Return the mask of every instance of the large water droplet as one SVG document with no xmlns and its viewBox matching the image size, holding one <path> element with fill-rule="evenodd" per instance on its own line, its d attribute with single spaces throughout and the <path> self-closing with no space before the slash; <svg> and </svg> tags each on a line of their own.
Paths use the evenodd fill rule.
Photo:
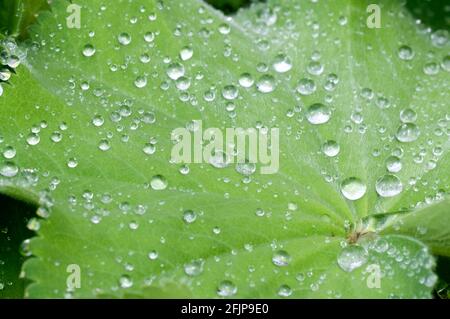
<svg viewBox="0 0 450 319">
<path fill-rule="evenodd" d="M 351 272 L 356 269 L 360 267 L 366 263 L 368 259 L 368 254 L 365 248 L 361 246 L 357 245 L 350 245 L 341 250 L 339 255 L 337 261 L 341 269 L 347 272 Z"/>
<path fill-rule="evenodd" d="M 237 98 L 239 93 L 238 89 L 233 85 L 228 85 L 224 87 L 222 91 L 222 96 L 227 100 L 233 100 Z"/>
<path fill-rule="evenodd" d="M 232 282 L 228 280 L 223 280 L 219 285 L 217 289 L 217 292 L 218 296 L 223 297 L 230 297 L 236 294 L 237 293 L 237 289 L 236 285 Z"/>
<path fill-rule="evenodd" d="M 331 116 L 331 111 L 330 107 L 320 103 L 315 103 L 309 107 L 306 115 L 309 122 L 316 125 L 320 124 L 324 124 L 328 122 L 330 120 Z"/>
<path fill-rule="evenodd" d="M 287 72 L 292 69 L 292 63 L 289 57 L 288 57 L 284 54 L 280 54 L 276 56 L 273 63 L 273 67 L 275 71 L 279 73 L 283 73 Z"/>
<path fill-rule="evenodd" d="M 119 282 L 120 287 L 125 289 L 130 288 L 133 286 L 133 282 L 131 278 L 127 275 L 124 275 L 120 277 Z"/>
<path fill-rule="evenodd" d="M 285 251 L 283 250 L 279 250 L 275 252 L 272 258 L 272 261 L 275 266 L 281 267 L 288 266 L 291 260 L 291 256 Z"/>
<path fill-rule="evenodd" d="M 325 155 L 329 157 L 334 157 L 338 155 L 340 151 L 340 147 L 338 143 L 336 141 L 330 140 L 326 142 L 325 142 L 322 147 L 322 150 Z"/>
<path fill-rule="evenodd" d="M 341 191 L 345 198 L 349 199 L 350 200 L 357 200 L 361 198 L 365 195 L 367 188 L 367 187 L 359 178 L 353 177 L 351 177 L 344 180 L 341 185 Z"/>
<path fill-rule="evenodd" d="M 273 76 L 269 75 L 262 75 L 264 76 L 260 77 L 256 84 L 258 90 L 262 93 L 269 93 L 275 90 L 275 80 Z"/>
<path fill-rule="evenodd" d="M 156 175 L 151 179 L 151 183 L 150 183 L 153 190 L 157 190 L 158 191 L 166 189 L 168 185 L 168 183 L 165 177 L 161 175 Z"/>
<path fill-rule="evenodd" d="M 190 224 L 194 222 L 197 218 L 197 214 L 194 211 L 190 210 L 186 210 L 183 214 L 183 219 L 186 224 Z"/>
<path fill-rule="evenodd" d="M 408 46 L 406 45 L 404 45 L 400 47 L 398 51 L 398 55 L 400 59 L 408 61 L 413 59 L 415 54 L 413 50 Z"/>
<path fill-rule="evenodd" d="M 204 263 L 202 260 L 197 260 L 192 262 L 191 262 L 184 265 L 184 270 L 185 274 L 192 277 L 200 275 L 203 271 L 203 267 Z"/>
<path fill-rule="evenodd" d="M 418 127 L 415 124 L 411 123 L 404 123 L 400 125 L 396 134 L 396 137 L 398 141 L 405 143 L 413 142 L 417 140 L 420 135 L 420 131 Z"/>
<path fill-rule="evenodd" d="M 167 69 L 167 74 L 172 80 L 176 80 L 185 75 L 185 69 L 183 65 L 179 63 L 175 62 L 175 63 L 170 64 Z"/>
<path fill-rule="evenodd" d="M 118 36 L 118 40 L 120 44 L 125 46 L 130 44 L 131 42 L 131 36 L 127 33 L 122 33 Z"/>
<path fill-rule="evenodd" d="M 376 181 L 376 190 L 379 195 L 383 197 L 393 197 L 401 193 L 403 189 L 403 187 L 402 183 L 398 177 L 394 175 L 390 174 L 387 174 Z"/>
<path fill-rule="evenodd" d="M 305 95 L 309 95 L 315 92 L 316 90 L 316 85 L 314 81 L 310 79 L 304 78 L 300 80 L 296 88 L 296 89 L 300 94 Z"/>
<path fill-rule="evenodd" d="M 90 44 L 86 44 L 84 47 L 82 52 L 85 57 L 91 57 L 95 54 L 96 50 L 94 46 Z"/>
</svg>

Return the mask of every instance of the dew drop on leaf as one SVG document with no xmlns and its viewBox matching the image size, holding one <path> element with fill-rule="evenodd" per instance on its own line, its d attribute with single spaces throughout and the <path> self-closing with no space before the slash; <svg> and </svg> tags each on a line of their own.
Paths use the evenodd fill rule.
<svg viewBox="0 0 450 319">
<path fill-rule="evenodd" d="M 350 200 L 357 200 L 361 198 L 365 195 L 367 188 L 367 187 L 359 178 L 353 177 L 351 177 L 344 180 L 341 185 L 341 191 L 345 198 L 349 199 Z"/>
<path fill-rule="evenodd" d="M 190 210 L 186 210 L 183 214 L 183 219 L 186 224 L 190 224 L 194 222 L 197 218 L 197 214 L 194 211 Z"/>
<path fill-rule="evenodd" d="M 291 256 L 284 250 L 279 250 L 275 252 L 272 258 L 272 261 L 275 266 L 281 267 L 288 266 L 291 260 Z"/>
<path fill-rule="evenodd" d="M 291 70 L 292 68 L 292 63 L 289 57 L 288 57 L 284 54 L 280 54 L 276 56 L 273 63 L 273 67 L 276 72 L 281 73 L 285 73 Z"/>
<path fill-rule="evenodd" d="M 153 190 L 157 190 L 158 191 L 166 189 L 168 185 L 168 183 L 165 177 L 161 175 L 156 175 L 154 176 L 153 176 L 150 183 Z"/>
<path fill-rule="evenodd" d="M 250 73 L 244 73 L 240 75 L 239 79 L 239 83 L 242 87 L 247 88 L 249 88 L 253 86 L 254 82 L 254 80 Z"/>
<path fill-rule="evenodd" d="M 119 280 L 119 286 L 124 289 L 131 288 L 133 286 L 133 282 L 131 278 L 127 275 L 122 275 Z"/>
<path fill-rule="evenodd" d="M 232 281 L 228 280 L 223 280 L 218 286 L 217 291 L 217 295 L 221 297 L 230 297 L 236 294 L 237 292 L 237 288 L 235 284 Z"/>
<path fill-rule="evenodd" d="M 396 133 L 396 137 L 398 141 L 405 143 L 408 143 L 413 142 L 417 140 L 420 134 L 420 131 L 416 124 L 410 123 L 404 123 L 399 126 L 399 127 Z"/>
<path fill-rule="evenodd" d="M 340 151 L 340 147 L 338 143 L 336 141 L 330 140 L 329 140 L 322 145 L 322 150 L 325 155 L 329 157 L 334 157 L 338 155 Z"/>
<path fill-rule="evenodd" d="M 193 261 L 184 265 L 184 270 L 185 274 L 192 277 L 197 276 L 198 276 L 203 272 L 203 268 L 204 262 L 201 260 L 197 260 Z"/>
<path fill-rule="evenodd" d="M 83 48 L 83 50 L 82 52 L 85 57 L 91 57 L 95 54 L 96 50 L 94 46 L 90 44 L 86 44 Z"/>
<path fill-rule="evenodd" d="M 337 261 L 340 268 L 346 272 L 351 272 L 356 269 L 360 267 L 366 263 L 368 259 L 368 254 L 365 248 L 361 246 L 357 245 L 349 245 L 342 249 L 338 257 Z"/>
<path fill-rule="evenodd" d="M 316 86 L 314 81 L 310 79 L 306 78 L 304 78 L 300 80 L 296 88 L 297 92 L 303 95 L 310 95 L 316 91 Z"/>
<path fill-rule="evenodd" d="M 414 52 L 410 47 L 406 45 L 402 45 L 398 50 L 398 55 L 401 60 L 407 60 L 405 61 L 412 60 L 414 57 Z"/>
<path fill-rule="evenodd" d="M 308 108 L 307 113 L 306 115 L 309 122 L 314 125 L 323 124 L 327 123 L 330 120 L 331 116 L 331 111 L 330 107 L 320 103 L 315 103 Z"/>
<path fill-rule="evenodd" d="M 269 93 L 274 91 L 275 89 L 275 80 L 273 76 L 269 75 L 262 75 L 258 80 L 256 84 L 258 91 L 260 91 L 262 93 Z"/>
<path fill-rule="evenodd" d="M 393 197 L 401 193 L 403 189 L 403 186 L 400 180 L 397 176 L 391 174 L 387 174 L 377 180 L 376 185 L 376 190 L 379 195 L 383 197 Z"/>
</svg>

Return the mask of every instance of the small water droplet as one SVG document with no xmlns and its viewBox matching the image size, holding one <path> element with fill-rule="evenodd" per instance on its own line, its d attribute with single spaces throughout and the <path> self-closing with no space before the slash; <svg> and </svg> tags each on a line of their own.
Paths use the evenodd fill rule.
<svg viewBox="0 0 450 319">
<path fill-rule="evenodd" d="M 91 57 L 95 54 L 96 50 L 94 46 L 90 44 L 86 44 L 84 47 L 82 52 L 85 57 Z"/>
<path fill-rule="evenodd" d="M 119 282 L 120 287 L 124 289 L 131 288 L 133 286 L 133 282 L 131 278 L 127 275 L 124 275 L 120 277 Z"/>
<path fill-rule="evenodd" d="M 398 55 L 400 59 L 408 61 L 413 59 L 415 55 L 414 51 L 410 47 L 406 45 L 402 45 L 398 50 Z"/>
<path fill-rule="evenodd" d="M 329 157 L 334 157 L 338 155 L 340 151 L 340 147 L 338 143 L 336 141 L 330 140 L 326 142 L 325 142 L 322 147 L 322 150 L 325 155 Z"/>
<path fill-rule="evenodd" d="M 218 285 L 217 292 L 218 296 L 223 297 L 230 297 L 236 294 L 237 292 L 237 288 L 235 284 L 229 280 L 224 280 Z"/>
<path fill-rule="evenodd" d="M 198 276 L 203 272 L 203 268 L 204 262 L 201 260 L 195 260 L 195 261 L 188 263 L 184 265 L 184 270 L 185 274 L 192 277 L 197 276 Z"/>
<path fill-rule="evenodd" d="M 170 64 L 167 69 L 167 74 L 172 80 L 176 80 L 185 75 L 185 69 L 183 65 L 177 62 Z"/>
<path fill-rule="evenodd" d="M 286 251 L 282 250 L 279 250 L 275 252 L 272 258 L 272 261 L 275 266 L 281 267 L 288 266 L 291 261 L 291 257 Z"/>
<path fill-rule="evenodd" d="M 186 224 L 190 224 L 194 222 L 197 218 L 197 214 L 194 211 L 190 210 L 186 210 L 183 214 L 183 219 Z"/>
<path fill-rule="evenodd" d="M 151 179 L 151 183 L 150 183 L 153 190 L 157 190 L 158 191 L 166 189 L 168 185 L 168 183 L 165 177 L 161 175 L 156 175 Z"/>
</svg>

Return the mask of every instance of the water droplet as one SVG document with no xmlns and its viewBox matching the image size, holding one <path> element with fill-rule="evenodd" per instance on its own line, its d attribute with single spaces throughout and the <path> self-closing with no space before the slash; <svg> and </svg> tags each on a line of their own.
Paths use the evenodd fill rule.
<svg viewBox="0 0 450 319">
<path fill-rule="evenodd" d="M 423 72 L 427 75 L 435 75 L 439 73 L 440 69 L 438 64 L 434 62 L 428 62 L 430 63 L 426 63 L 423 68 Z"/>
<path fill-rule="evenodd" d="M 322 64 L 320 62 L 316 61 L 313 61 L 308 64 L 307 69 L 308 73 L 309 73 L 312 75 L 317 75 L 317 76 L 322 74 L 324 70 L 324 68 Z"/>
<path fill-rule="evenodd" d="M 431 34 L 431 40 L 433 45 L 437 47 L 443 47 L 447 44 L 449 37 L 449 32 L 446 30 L 437 30 Z"/>
<path fill-rule="evenodd" d="M 67 166 L 70 168 L 76 168 L 78 165 L 78 160 L 77 162 L 76 158 L 72 158 L 67 162 Z"/>
<path fill-rule="evenodd" d="M 192 277 L 197 276 L 198 276 L 203 272 L 203 268 L 204 262 L 201 260 L 198 260 L 191 262 L 184 265 L 184 270 L 185 274 Z"/>
<path fill-rule="evenodd" d="M 239 83 L 242 87 L 247 88 L 249 88 L 253 86 L 254 82 L 254 80 L 250 73 L 243 73 L 239 78 Z"/>
<path fill-rule="evenodd" d="M 338 155 L 340 151 L 340 147 L 338 143 L 336 141 L 330 140 L 326 142 L 325 142 L 322 147 L 322 150 L 325 155 L 329 157 L 334 157 Z"/>
<path fill-rule="evenodd" d="M 414 123 L 417 119 L 417 113 L 413 110 L 409 108 L 402 110 L 400 114 L 400 120 L 404 123 Z"/>
<path fill-rule="evenodd" d="M 157 190 L 158 191 L 166 189 L 168 185 L 168 183 L 165 177 L 161 175 L 156 175 L 151 179 L 151 183 L 150 183 L 153 190 Z"/>
<path fill-rule="evenodd" d="M 309 107 L 306 115 L 309 122 L 314 125 L 323 124 L 327 123 L 330 120 L 331 116 L 331 111 L 330 107 L 320 103 L 315 103 Z"/>
<path fill-rule="evenodd" d="M 272 258 L 272 261 L 275 266 L 281 267 L 288 266 L 291 261 L 291 257 L 286 251 L 282 250 L 277 250 L 279 251 L 275 252 Z"/>
<path fill-rule="evenodd" d="M 127 33 L 122 33 L 118 36 L 118 40 L 120 44 L 125 46 L 130 44 L 131 42 L 131 36 Z"/>
<path fill-rule="evenodd" d="M 167 74 L 172 80 L 176 80 L 185 75 L 185 69 L 183 65 L 177 62 L 169 65 L 167 69 Z"/>
<path fill-rule="evenodd" d="M 278 290 L 278 296 L 283 297 L 290 297 L 292 294 L 292 289 L 287 285 L 282 285 Z"/>
<path fill-rule="evenodd" d="M 119 282 L 120 287 L 125 289 L 130 288 L 133 286 L 133 282 L 131 278 L 127 275 L 124 275 L 120 277 Z"/>
<path fill-rule="evenodd" d="M 237 289 L 236 285 L 232 282 L 228 280 L 223 280 L 219 285 L 217 289 L 217 292 L 218 296 L 223 297 L 230 297 L 236 294 L 237 293 Z"/>
<path fill-rule="evenodd" d="M 157 252 L 153 250 L 152 252 L 151 250 L 148 254 L 148 258 L 153 261 L 154 260 L 158 259 L 159 254 L 157 253 L 159 252 Z"/>
<path fill-rule="evenodd" d="M 4 176 L 5 177 L 13 177 L 17 175 L 19 171 L 19 168 L 12 162 L 6 162 L 0 165 L 0 175 Z"/>
<path fill-rule="evenodd" d="M 420 135 L 420 131 L 418 127 L 415 124 L 411 123 L 403 123 L 398 129 L 396 136 L 397 140 L 404 143 L 407 143 L 416 141 Z"/>
<path fill-rule="evenodd" d="M 359 178 L 353 177 L 351 177 L 344 180 L 341 185 L 341 191 L 345 198 L 349 199 L 350 200 L 357 200 L 361 198 L 365 195 L 367 188 L 367 187 Z"/>
<path fill-rule="evenodd" d="M 233 85 L 228 85 L 224 87 L 222 91 L 222 96 L 227 100 L 233 100 L 237 98 L 239 93 L 238 89 Z"/>
<path fill-rule="evenodd" d="M 94 46 L 90 44 L 86 44 L 84 47 L 82 52 L 85 57 L 91 57 L 95 54 L 96 50 Z"/>
<path fill-rule="evenodd" d="M 256 84 L 258 91 L 260 91 L 262 93 L 269 93 L 275 90 L 275 80 L 273 76 L 269 75 L 263 75 L 263 76 L 259 78 Z"/>
<path fill-rule="evenodd" d="M 343 248 L 338 257 L 337 262 L 341 269 L 347 272 L 351 272 L 356 269 L 360 267 L 366 263 L 368 259 L 368 254 L 365 248 L 361 246 L 357 245 L 350 245 L 344 248 Z"/>
<path fill-rule="evenodd" d="M 402 164 L 400 158 L 399 158 L 396 156 L 391 156 L 386 159 L 386 167 L 388 171 L 392 173 L 396 173 L 400 171 L 402 168 Z"/>
<path fill-rule="evenodd" d="M 249 176 L 255 173 L 256 171 L 256 164 L 254 163 L 240 163 L 236 164 L 236 170 L 239 174 L 247 176 Z"/>
<path fill-rule="evenodd" d="M 16 152 L 15 148 L 11 146 L 8 146 L 4 149 L 3 154 L 4 158 L 7 159 L 12 159 L 16 156 Z"/>
<path fill-rule="evenodd" d="M 191 59 L 193 56 L 194 51 L 193 50 L 191 46 L 184 46 L 180 51 L 180 58 L 182 61 L 186 61 Z"/>
<path fill-rule="evenodd" d="M 102 151 L 108 151 L 110 148 L 110 144 L 108 140 L 104 139 L 102 139 L 99 143 L 99 149 Z"/>
<path fill-rule="evenodd" d="M 193 223 L 197 219 L 197 215 L 194 211 L 190 210 L 186 210 L 183 214 L 183 219 L 185 223 L 189 224 Z"/>
<path fill-rule="evenodd" d="M 219 150 L 219 151 L 216 150 L 213 155 L 209 158 L 209 162 L 213 167 L 218 168 L 224 168 L 228 166 L 230 160 L 228 156 L 225 152 Z"/>
<path fill-rule="evenodd" d="M 155 33 L 153 32 L 147 32 L 144 36 L 144 40 L 148 43 L 150 43 L 154 41 L 155 37 Z"/>
<path fill-rule="evenodd" d="M 303 95 L 309 95 L 315 92 L 316 90 L 316 85 L 314 81 L 310 79 L 304 78 L 300 80 L 296 88 L 297 92 L 298 92 Z"/>
<path fill-rule="evenodd" d="M 100 115 L 96 115 L 92 120 L 93 125 L 97 127 L 101 127 L 104 123 L 104 120 L 102 116 Z"/>
<path fill-rule="evenodd" d="M 292 63 L 289 57 L 288 57 L 284 54 L 280 54 L 276 56 L 273 63 L 273 67 L 276 72 L 280 73 L 284 73 L 290 71 L 292 68 Z"/>
<path fill-rule="evenodd" d="M 134 82 L 135 86 L 138 88 L 144 88 L 147 84 L 147 78 L 144 76 L 138 76 Z"/>
<path fill-rule="evenodd" d="M 38 134 L 34 133 L 30 133 L 27 138 L 27 142 L 30 146 L 34 146 L 40 143 L 40 138 Z"/>
<path fill-rule="evenodd" d="M 400 59 L 408 61 L 413 59 L 415 55 L 414 51 L 410 47 L 406 45 L 401 45 L 398 51 L 398 55 Z"/>
<path fill-rule="evenodd" d="M 387 174 L 377 180 L 376 185 L 376 190 L 379 195 L 383 197 L 393 197 L 401 193 L 403 189 L 403 187 L 402 183 L 398 177 L 394 175 L 390 174 Z"/>
</svg>

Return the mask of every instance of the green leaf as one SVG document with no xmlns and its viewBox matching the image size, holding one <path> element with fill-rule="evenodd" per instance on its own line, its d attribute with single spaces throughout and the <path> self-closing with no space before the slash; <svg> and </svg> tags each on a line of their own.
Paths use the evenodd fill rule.
<svg viewBox="0 0 450 319">
<path fill-rule="evenodd" d="M 22 242 L 34 234 L 25 227 L 35 211 L 30 205 L 19 202 L 0 195 L 0 200 L 2 207 L 2 211 L 0 214 L 0 298 L 23 298 L 26 281 L 20 277 L 21 268 L 24 261 L 25 257 L 20 254 L 19 249 Z"/>
<path fill-rule="evenodd" d="M 415 237 L 427 243 L 432 249 L 435 254 L 446 256 L 450 256 L 450 248 L 449 244 L 450 240 L 450 233 L 446 227 L 442 225 L 450 225 L 450 201 L 447 197 L 447 199 L 433 204 L 425 205 L 416 209 L 414 212 L 410 213 L 396 215 L 394 220 L 390 224 L 383 232 L 388 233 L 400 233 Z"/>
<path fill-rule="evenodd" d="M 432 222 L 433 230 L 420 235 L 410 231 L 380 234 L 363 224 L 369 216 L 404 211 L 414 211 L 421 203 L 436 201 L 449 191 L 448 35 L 441 31 L 427 32 L 398 1 L 381 1 L 382 28 L 370 29 L 366 26 L 368 1 L 271 1 L 243 10 L 232 20 L 199 1 L 114 1 L 114 5 L 95 0 L 81 0 L 81 29 L 66 27 L 68 1 L 55 1 L 50 12 L 42 14 L 29 42 L 18 49 L 28 49 L 27 56 L 0 96 L 2 147 L 13 146 L 17 154 L 1 163 L 0 192 L 37 202 L 42 220 L 40 229 L 28 248 L 32 257 L 23 265 L 26 276 L 34 282 L 27 289 L 27 297 L 228 297 L 346 297 L 350 298 L 429 297 L 437 277 L 432 273 L 433 258 L 417 237 L 438 252 L 448 252 L 449 225 Z M 202 120 L 203 128 L 280 128 L 280 169 L 275 175 L 260 174 L 261 163 L 250 177 L 241 175 L 233 164 L 220 170 L 207 163 L 183 166 L 170 163 L 172 146 L 171 131 L 181 127 L 192 127 L 193 120 Z M 81 269 L 81 288 L 67 289 L 68 266 L 76 264 Z M 305 78 L 313 80 L 317 90 L 308 96 L 297 91 L 300 80 Z M 339 144 L 340 153 L 331 158 L 323 153 L 323 144 L 331 140 Z M 186 79 L 172 80 L 175 62 L 183 65 Z M 404 224 L 413 229 L 427 219 L 406 216 Z M 255 82 L 249 89 L 238 83 L 243 73 L 249 73 Z M 231 85 L 239 91 L 236 98 L 227 101 L 223 90 Z M 188 47 L 194 51 L 192 57 L 183 62 L 179 54 Z M 336 144 L 328 143 L 328 155 L 336 151 Z M 367 283 L 380 277 L 379 288 Z M 313 124 L 329 116 L 329 121 L 321 125 Z M 273 85 L 273 92 L 262 93 Z M 317 103 L 325 105 L 323 114 Z"/>
<path fill-rule="evenodd" d="M 28 27 L 35 22 L 39 12 L 49 7 L 47 0 L 6 0 L 0 2 L 0 31 L 9 35 L 17 36 L 22 39 L 26 37 L 28 33 Z"/>
</svg>

